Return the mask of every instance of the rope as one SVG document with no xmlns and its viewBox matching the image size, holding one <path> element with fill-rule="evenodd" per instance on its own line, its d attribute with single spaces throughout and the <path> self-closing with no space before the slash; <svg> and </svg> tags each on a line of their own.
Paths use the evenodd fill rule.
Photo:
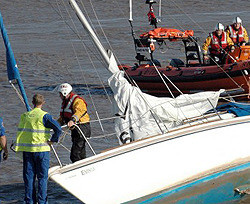
<svg viewBox="0 0 250 204">
<path fill-rule="evenodd" d="M 163 78 L 162 75 L 166 78 L 173 87 L 182 95 L 184 95 L 176 85 L 164 74 L 161 74 L 158 69 L 154 63 L 153 61 L 152 63 L 153 65 L 155 70 L 156 70 L 158 74 L 161 78 L 164 84 L 165 85 L 172 96 L 172 98 L 175 98 L 173 94 L 169 88 L 167 84 Z M 180 106 L 179 107 L 179 108 L 183 115 L 185 116 L 186 120 L 188 120 L 188 119 L 185 115 L 185 114 L 182 110 Z M 202 116 L 203 114 L 196 108 L 193 104 L 194 109 L 196 109 Z M 190 98 L 188 98 L 185 96 L 186 99 L 190 100 Z M 176 104 L 177 106 L 178 108 L 178 104 Z M 204 119 L 206 119 L 205 116 Z M 189 123 L 190 125 L 192 124 L 190 123 Z M 213 106 L 212 107 L 213 109 Z"/>
<path fill-rule="evenodd" d="M 12 87 L 15 91 L 22 103 L 25 105 L 25 104 L 24 100 L 22 96 L 18 90 L 10 80 L 9 83 L 10 83 Z"/>
</svg>

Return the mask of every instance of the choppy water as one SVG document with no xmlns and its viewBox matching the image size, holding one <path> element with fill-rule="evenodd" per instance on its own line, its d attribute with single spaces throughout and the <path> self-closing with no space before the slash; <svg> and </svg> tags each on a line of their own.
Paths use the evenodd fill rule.
<svg viewBox="0 0 250 204">
<path fill-rule="evenodd" d="M 103 86 L 106 87 L 109 74 L 95 55 L 95 50 L 83 31 L 80 24 L 69 7 L 67 1 L 57 0 L 53 1 L 43 0 L 1 0 L 0 8 L 15 56 L 28 97 L 30 102 L 33 94 L 38 93 L 44 94 L 46 98 L 44 109 L 57 118 L 60 107 L 60 100 L 58 94 L 53 90 L 59 84 L 65 82 L 75 84 L 74 88 L 80 94 L 84 94 L 89 106 L 90 115 L 93 120 L 97 119 L 96 111 L 100 118 L 111 117 L 110 89 L 105 89 L 110 97 L 106 97 Z M 219 21 L 225 24 L 230 24 L 234 16 L 240 16 L 243 20 L 244 25 L 250 32 L 250 11 L 250 0 L 227 1 L 207 0 L 208 1 L 189 0 L 183 1 L 177 0 L 175 1 L 164 1 L 162 9 L 162 24 L 166 26 L 181 29 L 193 29 L 202 43 L 209 32 L 214 29 L 215 24 Z M 92 0 L 97 14 L 114 51 L 121 63 L 134 63 L 134 49 L 128 20 L 128 2 L 123 0 L 112 1 L 104 0 Z M 8 83 L 6 72 L 5 53 L 4 45 L 0 42 L 0 83 L 1 87 L 0 114 L 4 119 L 9 145 L 15 138 L 16 130 L 20 114 L 26 110 L 11 87 Z M 22 162 L 11 151 L 9 160 L 0 164 L 0 203 L 22 203 L 24 190 L 22 178 Z M 137 34 L 149 28 L 146 15 L 149 7 L 142 2 L 135 1 L 134 6 L 134 27 Z M 50 203 L 79 203 L 76 199 L 54 183 L 49 182 L 48 193 Z M 115 137 L 99 139 L 92 139 L 91 143 L 97 152 L 104 150 L 117 144 Z M 65 21 L 75 30 L 70 19 L 72 17 L 87 47 L 83 47 L 81 42 L 74 33 L 66 26 Z M 93 136 L 103 135 L 99 123 L 92 123 Z M 68 152 L 60 147 L 58 152 L 64 163 L 69 163 Z M 176 49 L 166 54 L 166 61 L 174 56 L 180 57 L 180 50 Z M 104 123 L 104 133 L 112 133 L 112 121 Z M 88 57 L 89 52 L 96 67 L 92 67 Z M 70 138 L 66 137 L 65 142 L 67 147 L 70 147 Z M 57 163 L 52 153 L 51 166 Z M 63 8 L 65 4 L 69 10 L 70 16 Z M 90 11 L 89 1 L 85 1 L 88 11 Z M 101 34 L 101 30 L 97 28 L 98 33 Z M 93 155 L 88 150 L 88 156 Z M 97 21 L 92 22 L 97 26 Z M 101 78 L 103 82 L 98 79 Z"/>
</svg>

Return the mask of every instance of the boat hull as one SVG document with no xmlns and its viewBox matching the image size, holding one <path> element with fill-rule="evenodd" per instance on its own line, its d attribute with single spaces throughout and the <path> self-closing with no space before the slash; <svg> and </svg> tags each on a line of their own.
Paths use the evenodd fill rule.
<svg viewBox="0 0 250 204">
<path fill-rule="evenodd" d="M 249 91 L 249 78 L 248 74 L 250 73 L 250 60 L 246 60 L 246 61 L 235 64 L 228 64 L 220 67 L 216 66 L 201 66 L 187 67 L 175 68 L 177 67 L 168 68 L 158 67 L 158 71 L 161 73 L 163 78 L 175 96 L 181 93 L 164 77 L 166 76 L 174 83 L 176 87 L 184 93 L 193 93 L 203 91 L 217 91 L 220 89 L 232 89 L 243 88 L 248 95 Z M 129 77 L 127 78 L 132 78 L 136 83 L 144 92 L 155 95 L 170 96 L 169 91 L 156 70 L 153 66 L 142 65 L 135 69 L 132 67 L 125 65 L 120 65 L 120 68 L 125 70 L 125 71 Z"/>
<path fill-rule="evenodd" d="M 50 169 L 50 178 L 67 190 L 80 200 L 86 203 L 115 203 L 132 202 L 137 199 L 163 191 L 168 191 L 175 188 L 180 187 L 184 190 L 189 188 L 188 183 L 194 182 L 217 173 L 226 174 L 228 169 L 233 168 L 238 168 L 243 165 L 247 165 L 247 174 L 249 177 L 250 147 L 249 149 L 250 138 L 248 133 L 250 122 L 250 116 L 212 122 L 184 128 L 165 134 L 141 140 L 125 145 L 61 168 L 55 167 Z M 239 183 L 233 187 L 236 188 Z"/>
<path fill-rule="evenodd" d="M 243 191 L 250 188 L 250 162 L 245 164 L 239 165 L 226 169 L 196 180 L 182 185 L 169 190 L 169 189 L 158 192 L 129 202 L 130 204 L 137 203 L 135 204 L 144 203 L 157 203 L 180 204 L 187 203 L 185 204 L 214 203 L 233 203 L 237 202 L 244 203 L 250 203 L 250 196 L 243 193 Z"/>
</svg>

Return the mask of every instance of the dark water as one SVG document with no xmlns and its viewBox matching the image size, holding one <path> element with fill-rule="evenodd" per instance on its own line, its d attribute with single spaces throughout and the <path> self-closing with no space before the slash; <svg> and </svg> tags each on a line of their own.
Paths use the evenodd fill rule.
<svg viewBox="0 0 250 204">
<path fill-rule="evenodd" d="M 112 93 L 105 82 L 110 75 L 99 60 L 95 50 L 66 1 L 58 0 L 51 1 L 43 0 L 1 0 L 0 8 L 15 56 L 28 97 L 30 102 L 33 94 L 38 93 L 44 94 L 46 98 L 44 109 L 57 118 L 60 107 L 60 99 L 54 88 L 59 84 L 65 82 L 74 84 L 74 88 L 79 94 L 83 94 L 88 104 L 89 112 L 92 120 L 99 118 L 106 118 L 112 116 L 110 97 Z M 209 32 L 214 29 L 215 24 L 219 21 L 226 25 L 231 23 L 233 17 L 240 16 L 245 27 L 250 31 L 250 11 L 250 0 L 226 1 L 209 0 L 205 1 L 189 0 L 183 1 L 177 0 L 175 1 L 164 1 L 162 9 L 162 25 L 179 29 L 193 29 L 202 43 Z M 133 63 L 135 54 L 128 20 L 128 2 L 123 0 L 112 1 L 104 0 L 92 0 L 93 5 L 113 50 L 121 63 Z M 1 86 L 0 113 L 4 120 L 9 144 L 15 139 L 16 130 L 20 114 L 26 110 L 14 91 L 8 83 L 6 73 L 5 50 L 2 42 L 0 45 L 0 82 Z M 22 161 L 11 151 L 8 161 L 0 163 L 0 203 L 22 203 L 24 189 L 22 178 Z M 134 1 L 134 27 L 137 34 L 149 28 L 146 15 L 149 7 L 142 1 Z M 81 203 L 54 183 L 49 182 L 48 193 L 50 203 Z M 99 139 L 94 139 L 90 141 L 97 153 L 118 144 L 114 136 L 113 136 Z M 182 50 L 178 48 L 171 51 L 167 51 L 166 62 L 173 57 L 183 57 Z M 57 150 L 64 163 L 69 163 L 68 151 L 58 145 Z M 94 121 L 92 128 L 92 136 L 101 136 L 103 132 L 99 123 Z M 113 125 L 111 120 L 103 124 L 105 134 L 113 133 Z M 89 1 L 83 1 L 92 20 L 93 14 Z M 68 135 L 63 143 L 70 149 L 70 139 Z M 100 36 L 106 48 L 110 47 L 104 37 Z M 51 165 L 57 164 L 53 154 L 51 154 Z M 76 29 L 83 40 L 85 47 L 76 35 Z M 93 68 L 89 59 L 90 55 L 95 65 Z M 101 29 L 97 27 L 97 31 L 101 36 Z M 98 23 L 95 19 L 92 24 L 97 25 Z M 88 156 L 93 155 L 88 149 Z M 72 24 L 71 17 L 76 24 Z M 63 7 L 66 6 L 69 12 Z M 71 30 L 66 24 L 70 25 Z"/>
</svg>

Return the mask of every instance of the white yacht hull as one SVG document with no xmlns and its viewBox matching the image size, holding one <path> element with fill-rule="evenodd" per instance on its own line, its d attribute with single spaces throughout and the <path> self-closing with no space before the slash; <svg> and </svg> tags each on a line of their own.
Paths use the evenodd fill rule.
<svg viewBox="0 0 250 204">
<path fill-rule="evenodd" d="M 49 177 L 77 198 L 87 204 L 96 204 L 107 203 L 107 204 L 128 202 L 151 194 L 160 191 L 183 185 L 189 182 L 217 172 L 224 171 L 230 167 L 250 163 L 250 135 L 249 131 L 250 123 L 250 116 L 246 116 L 206 123 L 178 129 L 169 133 L 137 141 L 105 152 L 63 167 L 54 167 L 50 169 Z"/>
</svg>

